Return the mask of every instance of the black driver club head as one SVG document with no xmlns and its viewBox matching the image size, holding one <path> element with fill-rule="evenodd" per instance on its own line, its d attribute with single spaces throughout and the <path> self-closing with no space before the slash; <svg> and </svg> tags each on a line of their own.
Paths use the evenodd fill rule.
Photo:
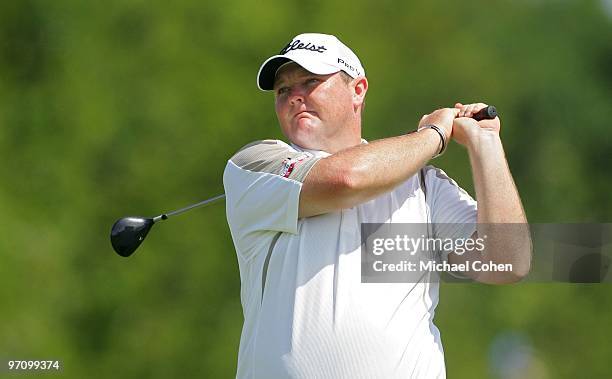
<svg viewBox="0 0 612 379">
<path fill-rule="evenodd" d="M 154 223 L 153 218 L 129 217 L 125 217 L 116 221 L 112 227 L 111 232 L 111 243 L 116 253 L 124 257 L 129 257 L 139 246 L 145 238 Z"/>
</svg>

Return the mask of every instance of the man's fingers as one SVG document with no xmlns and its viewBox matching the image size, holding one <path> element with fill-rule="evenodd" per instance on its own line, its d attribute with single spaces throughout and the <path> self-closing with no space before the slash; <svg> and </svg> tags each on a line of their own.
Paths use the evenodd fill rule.
<svg viewBox="0 0 612 379">
<path fill-rule="evenodd" d="M 484 108 L 488 106 L 487 105 L 483 103 L 473 103 L 465 105 L 459 102 L 455 104 L 455 108 L 459 109 L 459 112 L 458 117 L 471 117 L 479 111 Z"/>
<path fill-rule="evenodd" d="M 467 108 L 464 113 L 465 113 L 465 117 L 472 117 L 473 115 L 476 111 L 476 105 L 474 104 L 470 104 Z"/>
<path fill-rule="evenodd" d="M 455 116 L 456 117 L 465 117 L 465 113 L 467 108 L 469 105 L 465 105 L 461 103 L 457 102 L 456 104 L 455 102 L 455 109 L 459 110 L 458 111 Z"/>
</svg>

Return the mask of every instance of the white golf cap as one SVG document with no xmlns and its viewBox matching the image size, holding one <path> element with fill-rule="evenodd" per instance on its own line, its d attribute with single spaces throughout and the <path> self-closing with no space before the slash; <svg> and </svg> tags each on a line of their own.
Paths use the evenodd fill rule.
<svg viewBox="0 0 612 379">
<path fill-rule="evenodd" d="M 357 56 L 344 44 L 336 37 L 332 35 L 313 33 L 305 33 L 295 37 L 278 54 L 269 58 L 261 65 L 257 77 L 257 81 L 258 87 L 262 90 L 272 90 L 274 83 L 276 74 L 279 68 L 286 63 L 291 61 L 295 62 L 310 72 L 315 74 L 322 75 L 343 71 L 353 78 L 360 76 L 365 76 L 365 71 Z"/>
</svg>

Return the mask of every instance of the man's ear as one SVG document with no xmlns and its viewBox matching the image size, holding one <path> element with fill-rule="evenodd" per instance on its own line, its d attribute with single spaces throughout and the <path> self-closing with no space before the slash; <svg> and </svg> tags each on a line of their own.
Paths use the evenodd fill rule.
<svg viewBox="0 0 612 379">
<path fill-rule="evenodd" d="M 355 106 L 359 106 L 363 104 L 368 88 L 368 82 L 366 77 L 358 77 L 352 80 L 351 86 L 353 90 L 353 102 Z"/>
</svg>

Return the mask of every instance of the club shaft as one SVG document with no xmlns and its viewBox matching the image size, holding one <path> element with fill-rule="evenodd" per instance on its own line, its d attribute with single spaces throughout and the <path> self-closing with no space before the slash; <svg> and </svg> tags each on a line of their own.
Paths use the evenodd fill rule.
<svg viewBox="0 0 612 379">
<path fill-rule="evenodd" d="M 221 194 L 205 200 L 174 211 L 162 214 L 153 218 L 153 221 L 156 222 L 160 220 L 164 220 L 168 218 L 185 212 L 194 208 L 203 206 L 212 203 L 221 199 L 225 198 L 225 194 Z"/>
</svg>

